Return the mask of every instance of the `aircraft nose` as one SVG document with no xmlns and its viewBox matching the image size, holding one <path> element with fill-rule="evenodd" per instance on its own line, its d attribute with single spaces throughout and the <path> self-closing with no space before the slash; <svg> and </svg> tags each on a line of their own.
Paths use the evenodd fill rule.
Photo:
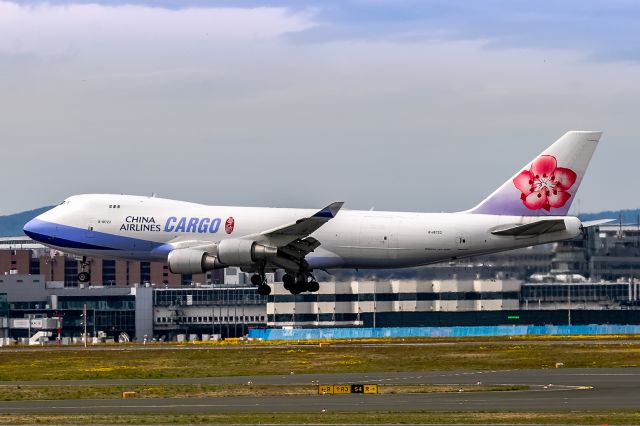
<svg viewBox="0 0 640 426">
<path fill-rule="evenodd" d="M 23 231 L 25 234 L 26 235 L 32 238 L 33 238 L 31 235 L 33 232 L 35 228 L 35 219 L 32 219 L 23 226 Z"/>
<path fill-rule="evenodd" d="M 41 222 L 37 217 L 28 222 L 23 226 L 23 230 L 24 234 L 36 241 L 42 241 L 44 234 L 43 236 Z"/>
</svg>

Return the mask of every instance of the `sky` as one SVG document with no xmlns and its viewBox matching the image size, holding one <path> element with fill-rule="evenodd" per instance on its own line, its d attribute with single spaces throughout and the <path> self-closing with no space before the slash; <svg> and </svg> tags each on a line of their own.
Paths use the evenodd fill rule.
<svg viewBox="0 0 640 426">
<path fill-rule="evenodd" d="M 408 211 L 457 211 L 471 208 L 568 130 L 603 130 L 603 136 L 571 210 L 577 213 L 640 207 L 640 145 L 640 3 L 633 1 L 415 1 L 411 0 L 241 1 L 8 2 L 0 0 L 0 140 L 3 183 L 0 187 L 0 215 L 58 203 L 70 195 L 82 193 L 122 193 L 159 196 L 215 205 L 233 205 L 320 208 L 334 201 L 345 201 L 345 208 Z"/>
</svg>

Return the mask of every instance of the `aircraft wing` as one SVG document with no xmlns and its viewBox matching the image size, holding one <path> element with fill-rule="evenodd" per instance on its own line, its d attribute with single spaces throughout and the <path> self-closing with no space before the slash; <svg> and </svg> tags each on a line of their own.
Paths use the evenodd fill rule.
<svg viewBox="0 0 640 426">
<path fill-rule="evenodd" d="M 252 239 L 258 242 L 263 243 L 270 244 L 277 247 L 282 247 L 294 241 L 299 240 L 309 235 L 314 232 L 327 222 L 335 217 L 342 206 L 344 202 L 334 202 L 319 211 L 310 217 L 299 219 L 292 223 L 244 237 L 244 239 Z"/>
<path fill-rule="evenodd" d="M 335 217 L 344 204 L 343 202 L 334 202 L 309 217 L 299 219 L 292 223 L 244 237 L 244 239 L 252 239 L 260 243 L 274 246 L 278 248 L 278 256 L 274 258 L 269 259 L 269 262 L 280 268 L 289 269 L 296 269 L 299 265 L 304 263 L 304 257 L 309 253 L 313 251 L 320 246 L 320 242 L 314 238 L 308 236 Z"/>
<path fill-rule="evenodd" d="M 526 224 L 514 225 L 492 231 L 491 233 L 495 235 L 506 236 L 527 237 L 531 237 L 547 233 L 561 231 L 566 229 L 564 219 L 543 219 Z"/>
<path fill-rule="evenodd" d="M 255 234 L 240 237 L 245 240 L 251 240 L 264 245 L 277 248 L 277 256 L 268 258 L 268 264 L 274 267 L 290 270 L 297 270 L 301 267 L 306 267 L 305 256 L 321 245 L 317 239 L 308 236 L 335 217 L 343 205 L 343 202 L 334 202 L 309 217 L 299 219 L 294 222 Z M 179 240 L 166 244 L 173 249 L 199 249 L 211 253 L 217 253 L 217 243 L 191 240 Z"/>
</svg>

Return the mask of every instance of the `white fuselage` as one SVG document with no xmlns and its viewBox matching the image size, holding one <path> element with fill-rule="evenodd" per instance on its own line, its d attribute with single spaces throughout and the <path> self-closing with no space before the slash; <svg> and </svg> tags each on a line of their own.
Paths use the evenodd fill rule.
<svg viewBox="0 0 640 426">
<path fill-rule="evenodd" d="M 151 197 L 120 195 L 81 195 L 71 197 L 55 208 L 43 214 L 25 226 L 25 232 L 43 243 L 60 250 L 80 255 L 136 260 L 165 261 L 170 250 L 199 240 L 204 244 L 260 233 L 314 214 L 315 210 L 300 209 L 211 206 Z M 334 218 L 310 235 L 322 244 L 305 258 L 311 268 L 389 268 L 414 266 L 573 238 L 580 234 L 581 222 L 575 217 L 558 216 L 565 222 L 565 230 L 527 237 L 501 236 L 492 234 L 493 230 L 507 226 L 531 223 L 541 218 L 533 216 L 506 216 L 486 214 L 451 213 L 420 213 L 342 210 Z"/>
</svg>

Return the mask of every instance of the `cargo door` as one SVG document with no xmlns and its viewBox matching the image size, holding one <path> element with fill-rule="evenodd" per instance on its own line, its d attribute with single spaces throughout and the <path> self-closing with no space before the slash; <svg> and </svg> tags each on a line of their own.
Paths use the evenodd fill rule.
<svg viewBox="0 0 640 426">
<path fill-rule="evenodd" d="M 455 239 L 454 243 L 456 250 L 456 251 L 460 252 L 469 250 L 470 244 L 470 238 L 469 233 L 462 231 L 458 230 L 455 234 Z"/>
</svg>

